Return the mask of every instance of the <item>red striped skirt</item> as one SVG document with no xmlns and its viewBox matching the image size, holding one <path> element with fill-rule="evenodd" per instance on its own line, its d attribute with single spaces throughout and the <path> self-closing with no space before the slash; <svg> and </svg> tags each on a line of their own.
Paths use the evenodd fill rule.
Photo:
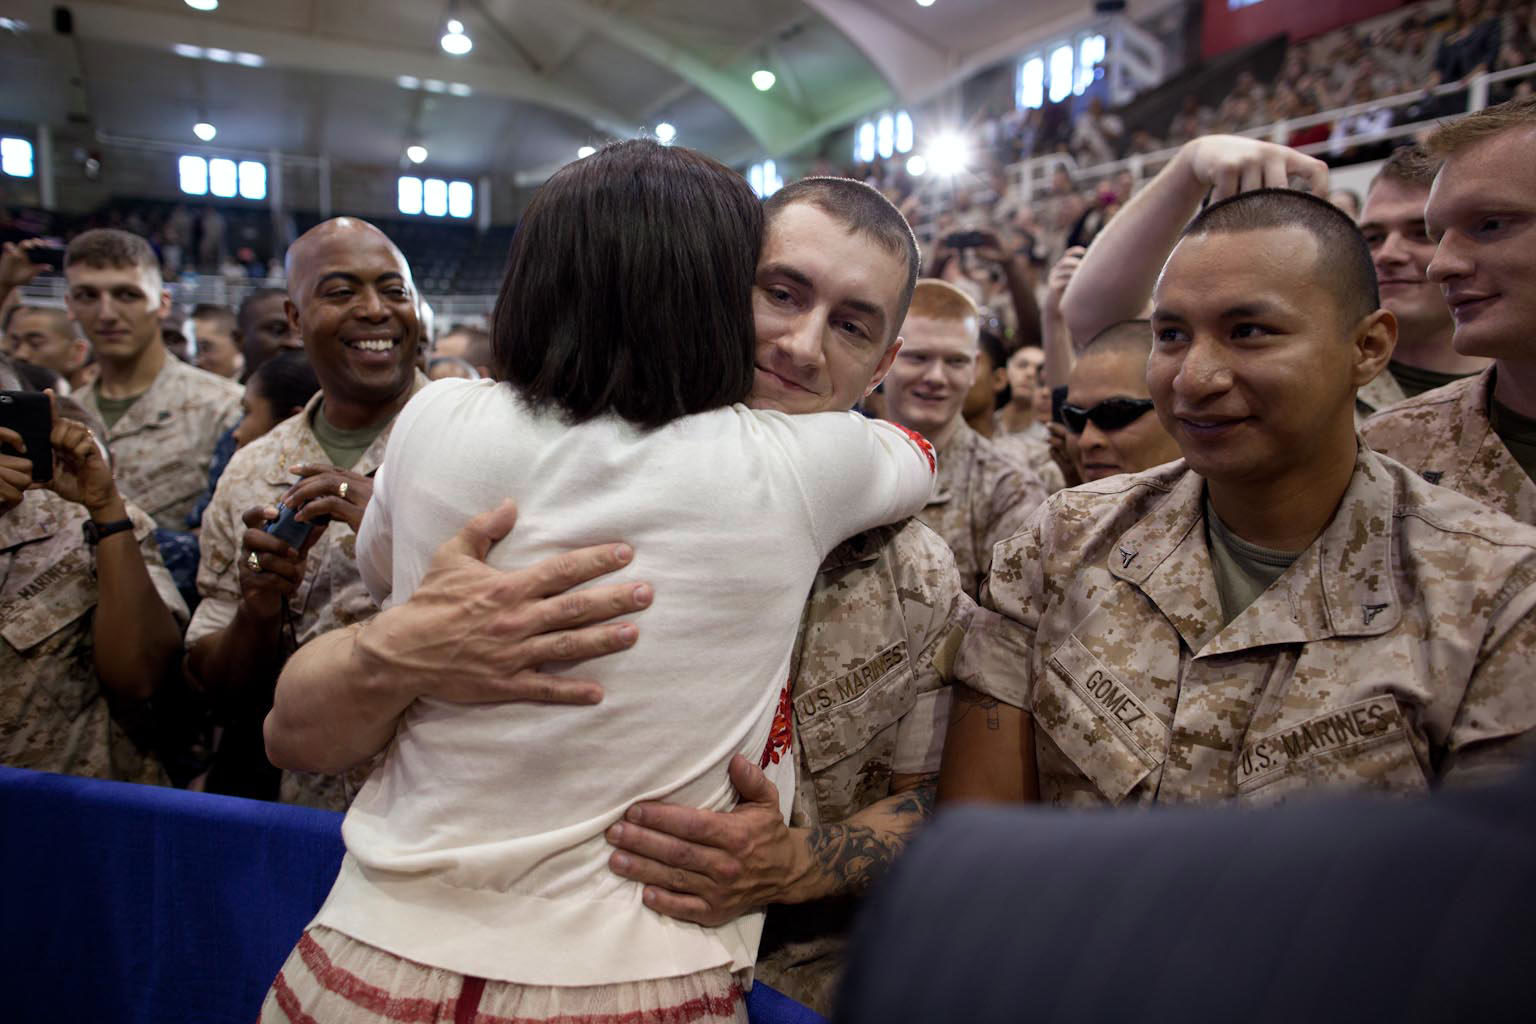
<svg viewBox="0 0 1536 1024">
<path fill-rule="evenodd" d="M 319 925 L 306 931 L 273 982 L 261 1009 L 260 1024 L 587 1024 L 744 1024 L 748 1021 L 741 981 L 725 967 L 683 976 L 630 983 L 581 987 L 532 986 L 470 977 L 408 961 Z"/>
</svg>

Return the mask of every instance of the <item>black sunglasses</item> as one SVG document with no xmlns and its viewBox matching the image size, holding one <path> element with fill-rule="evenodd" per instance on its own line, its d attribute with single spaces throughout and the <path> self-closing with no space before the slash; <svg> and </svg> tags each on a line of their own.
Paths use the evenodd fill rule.
<svg viewBox="0 0 1536 1024">
<path fill-rule="evenodd" d="M 1065 403 L 1061 408 L 1061 416 L 1066 427 L 1071 433 L 1080 435 L 1090 421 L 1101 430 L 1111 432 L 1125 428 L 1152 409 L 1155 404 L 1149 399 L 1137 399 L 1118 397 L 1103 401 L 1088 409 Z"/>
</svg>

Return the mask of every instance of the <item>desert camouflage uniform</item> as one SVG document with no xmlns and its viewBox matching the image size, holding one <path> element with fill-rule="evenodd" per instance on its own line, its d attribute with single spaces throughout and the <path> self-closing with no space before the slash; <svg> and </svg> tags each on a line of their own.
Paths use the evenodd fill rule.
<svg viewBox="0 0 1536 1024">
<path fill-rule="evenodd" d="M 140 506 L 165 530 L 186 531 L 188 515 L 206 484 L 209 465 L 220 436 L 240 420 L 243 389 L 236 383 L 188 365 L 167 353 L 164 366 L 149 388 L 110 428 L 105 439 L 112 452 L 116 482 L 124 497 Z M 101 414 L 95 386 L 74 393 L 73 397 L 99 418 Z"/>
<path fill-rule="evenodd" d="M 1116 477 L 1055 495 L 1025 533 L 999 547 L 985 608 L 977 612 L 960 654 L 957 675 L 965 684 L 1032 713 L 1042 799 L 1071 806 L 1232 799 L 1261 804 L 1322 787 L 1416 792 L 1450 776 L 1463 780 L 1496 773 L 1519 761 L 1536 738 L 1536 689 L 1528 676 L 1536 651 L 1536 531 L 1419 478 L 1362 446 L 1350 485 L 1332 522 L 1288 571 L 1225 628 L 1205 534 L 1204 481 L 1181 461 L 1139 475 Z"/>
<path fill-rule="evenodd" d="M 801 828 L 838 823 L 890 795 L 892 775 L 930 775 L 937 772 L 947 723 L 952 663 L 973 607 L 962 591 L 951 553 L 940 537 L 915 520 L 862 533 L 840 545 L 824 562 L 815 581 L 800 628 L 792 664 L 798 782 L 790 825 Z M 811 904 L 770 906 L 756 977 L 826 1014 L 843 965 L 847 929 L 856 900 L 834 899 Z"/>
<path fill-rule="evenodd" d="M 0 720 L 0 761 L 15 767 L 125 781 L 164 784 L 169 782 L 157 758 L 140 748 L 111 714 L 95 668 L 93 626 L 98 595 L 94 552 L 83 538 L 82 525 L 89 517 L 85 508 L 42 489 L 28 492 L 20 504 L 0 518 Z M 128 507 L 135 537 L 156 590 L 181 624 L 187 621 L 187 610 L 158 554 L 150 518 L 131 503 Z"/>
<path fill-rule="evenodd" d="M 1021 464 L 1038 476 L 1048 495 L 1065 488 L 1065 480 L 1061 470 L 1052 456 L 1049 442 L 1027 432 L 997 435 L 989 439 L 994 448 L 1005 457 L 1017 464 Z"/>
<path fill-rule="evenodd" d="M 1361 432 L 1372 448 L 1412 468 L 1430 482 L 1458 492 L 1525 523 L 1536 526 L 1536 486 L 1493 430 L 1488 419 L 1494 379 L 1492 367 L 1480 374 L 1422 394 L 1368 420 Z"/>
<path fill-rule="evenodd" d="M 1047 496 L 1043 481 L 1000 453 L 961 419 L 953 436 L 938 453 L 938 480 L 933 499 L 917 517 L 950 544 L 966 595 L 974 600 L 990 568 L 994 544 L 1019 532 Z"/>
<path fill-rule="evenodd" d="M 1356 400 L 1356 426 L 1375 413 L 1404 401 L 1407 397 L 1397 380 L 1388 369 L 1383 369 L 1380 374 L 1357 391 Z"/>
<path fill-rule="evenodd" d="M 313 433 L 312 420 L 324 396 L 318 391 L 301 413 L 287 419 L 260 438 L 237 451 L 219 481 L 213 500 L 204 514 L 201 537 L 202 557 L 197 583 L 202 599 L 186 635 L 189 644 L 232 623 L 240 598 L 239 563 L 244 532 L 243 513 L 252 507 L 271 506 L 297 479 L 288 468 L 301 463 L 329 465 L 330 459 Z M 355 559 L 356 534 L 344 522 L 333 521 L 308 553 L 305 578 L 289 602 L 293 640 L 299 647 L 322 633 L 368 619 L 379 611 L 361 578 Z M 345 811 L 372 767 L 371 763 L 334 777 L 284 771 L 280 788 L 282 801 Z M 381 464 L 390 432 L 386 426 L 351 471 L 367 476 Z M 417 373 L 415 389 L 425 385 L 427 378 Z M 284 625 L 284 644 L 288 643 L 288 627 Z"/>
</svg>

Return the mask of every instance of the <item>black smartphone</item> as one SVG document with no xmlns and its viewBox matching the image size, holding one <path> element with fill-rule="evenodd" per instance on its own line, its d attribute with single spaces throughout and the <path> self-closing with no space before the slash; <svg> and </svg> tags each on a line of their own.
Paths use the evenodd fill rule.
<svg viewBox="0 0 1536 1024">
<path fill-rule="evenodd" d="M 278 518 L 265 527 L 265 532 L 283 541 L 296 551 L 300 551 L 315 525 L 310 522 L 301 522 L 296 520 L 297 510 L 279 502 L 276 507 L 279 514 Z"/>
<path fill-rule="evenodd" d="M 986 233 L 979 231 L 954 232 L 944 238 L 943 242 L 946 247 L 959 250 L 980 248 L 987 243 L 988 239 Z"/>
<path fill-rule="evenodd" d="M 28 256 L 31 262 L 45 266 L 57 273 L 63 273 L 65 248 L 56 246 L 42 246 L 27 250 Z"/>
<path fill-rule="evenodd" d="M 51 481 L 53 474 L 53 453 L 50 438 L 52 426 L 52 413 L 48 397 L 43 393 L 18 391 L 0 391 L 0 426 L 14 431 L 21 436 L 27 450 L 24 454 L 8 444 L 0 446 L 0 453 L 27 458 L 31 461 L 33 481 L 41 483 Z"/>
<path fill-rule="evenodd" d="M 1051 416 L 1051 422 L 1064 423 L 1061 410 L 1066 401 L 1068 390 L 1066 386 L 1052 389 L 1051 394 L 1052 411 Z"/>
</svg>

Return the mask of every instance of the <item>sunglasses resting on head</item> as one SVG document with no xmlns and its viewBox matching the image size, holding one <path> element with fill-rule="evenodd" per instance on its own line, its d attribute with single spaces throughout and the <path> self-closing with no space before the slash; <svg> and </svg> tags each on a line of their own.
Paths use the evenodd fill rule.
<svg viewBox="0 0 1536 1024">
<path fill-rule="evenodd" d="M 1061 408 L 1062 421 L 1071 433 L 1081 435 L 1089 421 L 1102 431 L 1111 432 L 1125 428 L 1152 409 L 1154 403 L 1149 399 L 1136 399 L 1124 397 L 1114 397 L 1101 402 L 1087 409 L 1066 403 Z"/>
</svg>

